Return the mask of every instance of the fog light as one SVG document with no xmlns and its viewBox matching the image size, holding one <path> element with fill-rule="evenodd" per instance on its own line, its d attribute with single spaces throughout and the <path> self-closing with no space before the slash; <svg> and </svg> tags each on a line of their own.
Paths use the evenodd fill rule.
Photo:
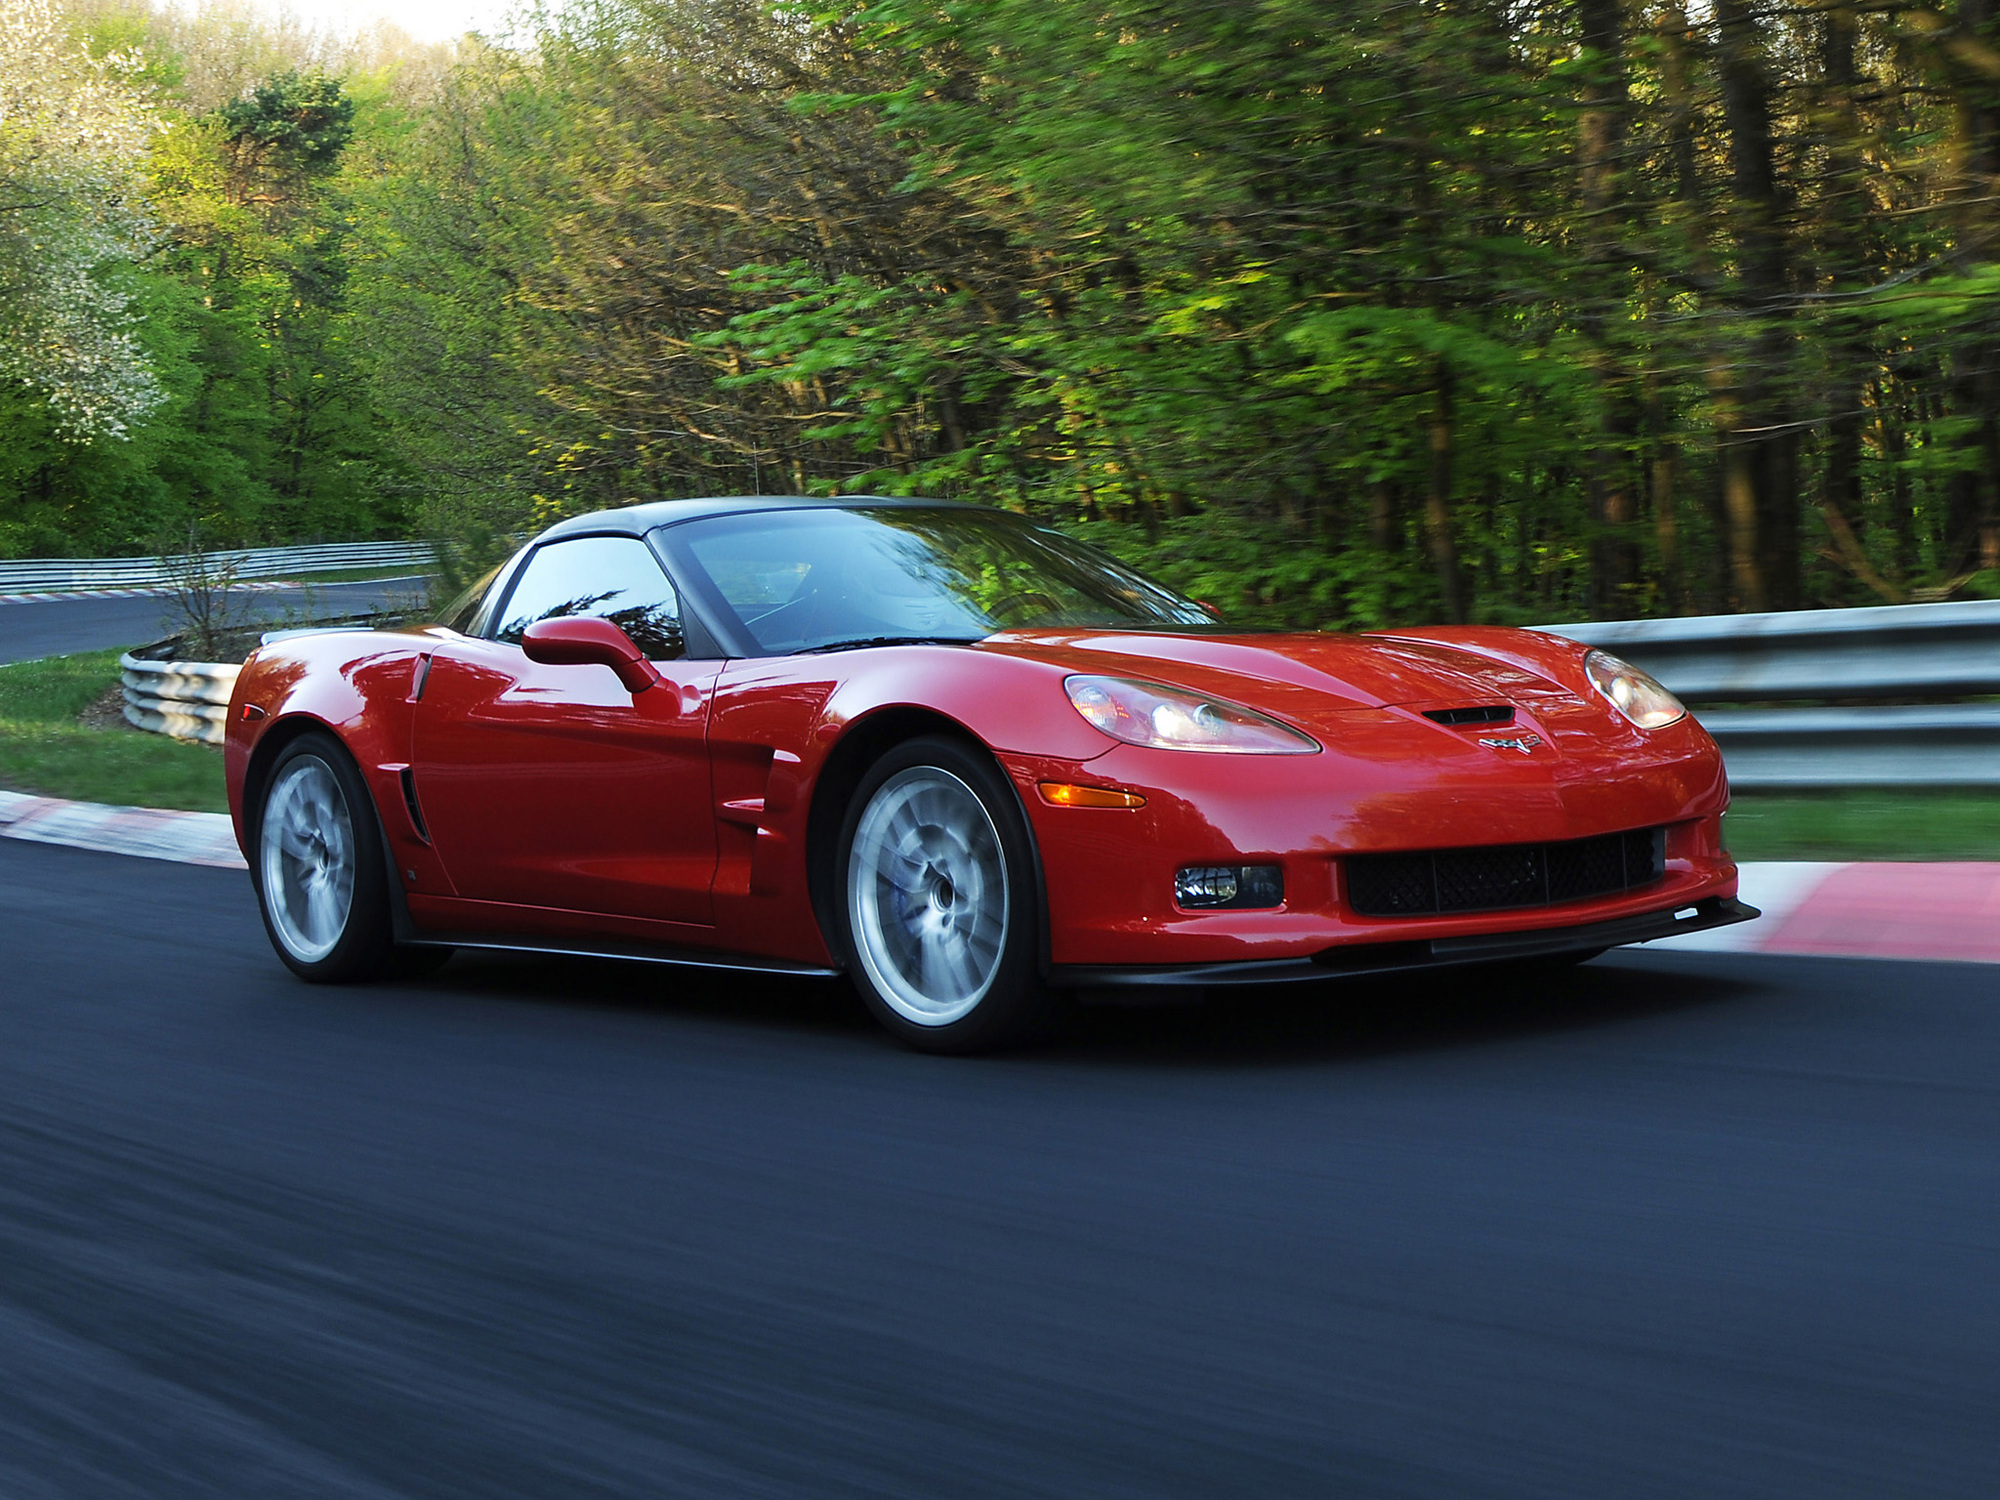
<svg viewBox="0 0 2000 1500">
<path fill-rule="evenodd" d="M 1182 869 L 1175 875 L 1175 898 L 1177 905 L 1189 909 L 1244 909 L 1277 907 L 1283 900 L 1282 869 L 1277 866 L 1227 867 L 1207 866 Z"/>
</svg>

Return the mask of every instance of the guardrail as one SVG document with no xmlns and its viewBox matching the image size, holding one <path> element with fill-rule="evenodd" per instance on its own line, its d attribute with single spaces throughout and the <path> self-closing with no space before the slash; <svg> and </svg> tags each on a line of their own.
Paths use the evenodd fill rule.
<svg viewBox="0 0 2000 1500">
<path fill-rule="evenodd" d="M 212 572 L 233 565 L 235 579 L 246 580 L 285 577 L 360 568 L 429 568 L 436 564 L 435 548 L 421 542 L 382 542 L 218 551 L 199 555 L 202 567 Z M 188 570 L 184 560 L 153 558 L 45 559 L 0 561 L 0 593 L 153 586 L 171 583 L 177 570 L 184 576 Z"/>
<path fill-rule="evenodd" d="M 120 657 L 124 718 L 140 729 L 214 745 L 223 744 L 229 700 L 241 668 L 236 664 L 141 660 L 128 653 Z"/>
<path fill-rule="evenodd" d="M 1942 701 L 1885 704 L 1884 699 L 1961 700 L 2000 694 L 2000 600 L 1638 621 L 1593 622 L 1540 627 L 1611 651 L 1648 671 L 1689 703 L 1724 750 L 1733 786 L 1761 789 L 1867 786 L 2000 786 L 2000 704 Z M 1778 706 L 1794 700 L 1812 700 L 1813 706 Z"/>
</svg>

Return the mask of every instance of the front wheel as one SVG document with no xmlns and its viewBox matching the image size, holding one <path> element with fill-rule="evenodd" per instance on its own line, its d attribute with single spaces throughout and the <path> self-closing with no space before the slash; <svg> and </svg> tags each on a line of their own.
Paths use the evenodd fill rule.
<svg viewBox="0 0 2000 1500">
<path fill-rule="evenodd" d="M 298 975 L 314 982 L 338 982 L 375 977 L 388 969 L 395 954 L 383 853 L 372 805 L 350 758 L 330 735 L 310 731 L 284 747 L 270 770 L 258 811 L 253 862 L 256 889 L 267 931 L 281 959 Z"/>
<path fill-rule="evenodd" d="M 851 978 L 871 1012 L 894 1034 L 923 1051 L 964 1053 L 1018 1044 L 1042 1031 L 1053 1003 L 1036 975 L 1037 885 L 1029 834 L 1012 791 L 988 759 L 954 740 L 928 736 L 897 746 L 870 768 L 851 802 L 839 848 L 841 935 Z"/>
</svg>

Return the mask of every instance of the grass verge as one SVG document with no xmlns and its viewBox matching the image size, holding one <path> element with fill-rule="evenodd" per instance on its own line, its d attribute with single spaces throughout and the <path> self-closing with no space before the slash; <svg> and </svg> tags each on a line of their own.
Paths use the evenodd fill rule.
<svg viewBox="0 0 2000 1500">
<path fill-rule="evenodd" d="M 0 785 L 9 789 L 111 804 L 217 812 L 227 811 L 221 751 L 123 727 L 91 727 L 78 718 L 119 682 L 118 652 L 109 650 L 0 666 Z"/>
<path fill-rule="evenodd" d="M 1884 788 L 1802 793 L 1737 792 L 1725 824 L 1728 845 L 1738 860 L 2000 860 L 2000 792 Z"/>
</svg>

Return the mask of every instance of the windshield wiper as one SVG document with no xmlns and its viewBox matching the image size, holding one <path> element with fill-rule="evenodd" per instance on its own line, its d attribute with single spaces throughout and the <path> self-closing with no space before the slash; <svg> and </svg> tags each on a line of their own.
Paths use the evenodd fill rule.
<svg viewBox="0 0 2000 1500">
<path fill-rule="evenodd" d="M 817 654 L 848 650 L 901 645 L 958 645 L 971 644 L 985 637 L 959 637 L 908 635 L 884 635 L 834 641 L 799 650 L 791 654 Z"/>
</svg>

